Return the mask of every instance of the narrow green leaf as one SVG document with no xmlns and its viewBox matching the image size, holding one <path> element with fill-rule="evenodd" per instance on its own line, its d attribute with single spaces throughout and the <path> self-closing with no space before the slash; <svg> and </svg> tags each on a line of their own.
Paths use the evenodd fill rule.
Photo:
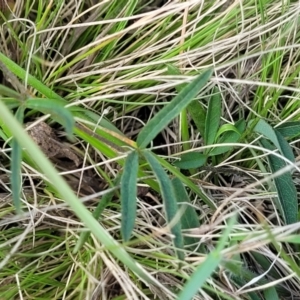
<svg viewBox="0 0 300 300">
<path fill-rule="evenodd" d="M 64 107 L 61 103 L 61 101 L 55 99 L 41 98 L 31 98 L 26 100 L 26 107 L 32 109 L 40 111 L 44 113 L 45 114 L 49 114 L 54 115 L 56 120 L 65 127 L 66 133 L 70 136 L 72 135 L 74 126 L 74 119 L 70 111 Z"/>
<path fill-rule="evenodd" d="M 156 158 L 160 164 L 164 167 L 175 176 L 179 178 L 182 182 L 183 183 L 199 196 L 208 206 L 208 207 L 214 211 L 217 207 L 215 203 L 214 203 L 212 199 L 210 199 L 208 195 L 206 195 L 204 191 L 188 177 L 182 174 L 179 169 L 173 166 L 168 162 L 162 158 L 156 156 Z"/>
<path fill-rule="evenodd" d="M 172 183 L 168 176 L 156 158 L 151 152 L 147 151 L 143 151 L 143 154 L 155 174 L 158 181 L 160 187 L 161 193 L 164 203 L 164 208 L 166 215 L 167 222 L 170 223 L 174 218 L 178 212 L 178 208 L 175 194 Z M 181 230 L 181 226 L 180 221 L 171 227 L 171 233 L 175 236 L 173 241 L 175 248 L 176 253 L 178 258 L 182 260 L 184 259 L 184 253 L 180 249 L 184 248 L 183 238 Z"/>
<path fill-rule="evenodd" d="M 205 123 L 205 131 L 204 140 L 206 145 L 210 145 L 214 144 L 217 132 L 219 127 L 221 116 L 222 101 L 219 90 L 216 88 L 214 88 L 212 97 L 210 98 L 207 111 Z"/>
<path fill-rule="evenodd" d="M 200 224 L 199 217 L 194 207 L 191 206 L 190 200 L 184 186 L 180 180 L 181 179 L 175 178 L 172 180 L 172 184 L 175 192 L 177 203 L 179 208 L 183 208 L 185 210 L 184 211 L 181 217 L 181 227 L 182 229 L 186 229 L 199 228 Z M 198 247 L 197 243 L 199 243 L 199 239 L 197 238 L 190 237 L 186 236 L 188 237 L 184 237 L 184 242 L 185 246 L 187 246 L 192 250 L 196 250 L 194 249 Z"/>
<path fill-rule="evenodd" d="M 276 126 L 276 131 L 277 131 L 284 137 L 295 137 L 300 135 L 300 121 L 295 121 L 293 122 L 288 122 L 281 125 L 277 127 Z"/>
<path fill-rule="evenodd" d="M 202 137 L 205 133 L 205 124 L 206 112 L 202 105 L 200 104 L 198 100 L 194 100 L 188 105 L 187 109 L 198 130 Z"/>
<path fill-rule="evenodd" d="M 219 140 L 215 141 L 219 144 L 226 143 L 233 143 L 238 142 L 241 136 L 245 129 L 246 125 L 246 124 L 245 120 L 240 120 L 234 125 L 230 125 L 234 127 L 234 129 L 227 127 L 228 131 L 225 131 L 222 135 Z M 227 152 L 234 148 L 229 146 L 225 146 L 223 147 L 218 147 L 214 148 L 209 152 L 209 156 L 213 156 L 222 154 Z M 219 136 L 219 133 L 216 135 Z M 227 124 L 225 125 L 229 125 L 231 124 Z"/>
<path fill-rule="evenodd" d="M 236 216 L 235 216 L 228 220 L 227 226 L 218 242 L 216 249 L 211 252 L 207 257 L 205 261 L 199 265 L 195 271 L 186 283 L 183 288 L 177 299 L 178 300 L 187 300 L 192 299 L 199 289 L 203 286 L 207 279 L 211 277 L 211 275 L 220 265 L 222 261 L 221 251 L 225 248 L 229 235 L 236 221 Z"/>
<path fill-rule="evenodd" d="M 11 97 L 17 99 L 18 99 L 22 96 L 19 93 L 12 89 L 4 85 L 0 84 L 0 96 L 3 97 Z M 17 102 L 20 104 L 20 101 Z"/>
<path fill-rule="evenodd" d="M 189 84 L 167 105 L 152 118 L 140 132 L 137 138 L 137 145 L 141 148 L 145 148 L 171 121 L 173 119 L 186 107 L 206 84 L 211 76 L 212 72 L 210 69 L 199 76 Z"/>
<path fill-rule="evenodd" d="M 10 59 L 2 53 L 0 51 L 0 61 L 5 64 L 6 67 L 15 75 L 19 77 L 19 78 L 23 80 L 27 77 L 28 81 L 29 86 L 30 85 L 40 92 L 40 93 L 48 98 L 53 99 L 62 99 L 61 97 L 52 90 L 43 84 L 33 76 L 29 74 L 17 64 Z"/>
<path fill-rule="evenodd" d="M 295 160 L 293 153 L 291 148 L 286 141 L 282 138 L 281 137 L 280 133 L 277 134 L 275 130 L 266 122 L 263 120 L 259 120 L 259 121 L 253 130 L 261 134 L 270 140 L 282 154 L 283 155 L 292 162 L 296 161 Z M 278 134 L 280 135 L 278 138 Z M 251 123 L 250 121 L 249 126 Z"/>
<path fill-rule="evenodd" d="M 288 172 L 275 178 L 274 181 L 277 190 L 278 196 L 277 208 L 283 215 L 284 220 L 286 224 L 291 224 L 297 222 L 298 207 L 297 192 L 291 174 Z M 268 159 L 271 170 L 273 174 L 286 166 L 286 162 L 274 155 L 269 155 Z M 261 139 L 260 141 L 263 147 L 270 150 L 276 149 L 265 139 Z"/>
<path fill-rule="evenodd" d="M 206 155 L 198 152 L 188 152 L 190 153 L 186 153 L 180 156 L 180 161 L 175 161 L 173 165 L 181 169 L 188 169 L 197 168 L 202 166 L 206 163 L 207 157 Z"/>
<path fill-rule="evenodd" d="M 204 262 L 200 264 L 200 265 L 196 270 L 188 281 L 179 295 L 177 299 L 178 300 L 186 300 L 193 299 L 193 298 L 197 292 L 211 275 L 218 267 L 222 261 L 222 257 L 218 251 L 212 251 L 208 256 Z"/>
<path fill-rule="evenodd" d="M 20 195 L 22 183 L 21 171 L 22 155 L 22 149 L 20 145 L 16 139 L 13 139 L 12 142 L 11 164 L 11 184 L 13 203 L 15 207 L 17 213 L 20 214 L 22 211 L 21 206 Z M 24 113 L 24 107 L 21 105 L 18 109 L 16 113 L 16 119 L 21 123 L 23 123 Z"/>
<path fill-rule="evenodd" d="M 138 152 L 133 150 L 127 157 L 125 162 L 124 169 L 121 179 L 121 210 L 122 216 L 121 233 L 124 241 L 126 242 L 130 239 L 132 231 L 134 227 L 136 216 L 136 208 L 137 184 L 138 162 Z"/>
</svg>

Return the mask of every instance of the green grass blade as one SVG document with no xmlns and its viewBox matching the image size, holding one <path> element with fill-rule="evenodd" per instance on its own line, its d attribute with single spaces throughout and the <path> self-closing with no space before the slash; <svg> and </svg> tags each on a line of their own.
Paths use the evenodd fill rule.
<svg viewBox="0 0 300 300">
<path fill-rule="evenodd" d="M 153 171 L 159 183 L 160 188 L 162 197 L 164 202 L 164 207 L 168 224 L 172 221 L 178 212 L 178 208 L 175 194 L 172 183 L 168 176 L 156 158 L 151 152 L 147 151 L 143 151 L 143 154 Z M 182 235 L 180 222 L 178 222 L 171 227 L 171 232 L 174 236 L 173 242 L 176 249 L 176 253 L 178 258 L 182 260 L 184 259 L 184 253 L 180 249 L 184 248 L 183 236 Z"/>
<path fill-rule="evenodd" d="M 207 155 L 197 152 L 188 152 L 190 153 L 186 153 L 180 156 L 180 160 L 174 162 L 174 166 L 175 166 L 181 169 L 187 169 L 198 168 L 202 166 L 206 163 L 207 157 Z"/>
<path fill-rule="evenodd" d="M 63 99 L 62 97 L 61 97 L 52 90 L 43 84 L 33 76 L 29 74 L 28 75 L 28 84 L 37 90 L 43 95 L 50 99 L 64 100 Z M 15 63 L 2 53 L 0 51 L 0 61 L 5 64 L 5 65 L 12 73 L 20 78 L 20 79 L 25 80 L 27 74 L 25 70 Z"/>
<path fill-rule="evenodd" d="M 217 88 L 214 88 L 212 97 L 209 101 L 208 108 L 205 121 L 205 131 L 204 140 L 206 145 L 212 145 L 215 141 L 219 126 L 221 117 L 222 101 L 220 94 Z"/>
<path fill-rule="evenodd" d="M 122 216 L 121 231 L 123 239 L 125 242 L 129 241 L 132 231 L 134 227 L 136 216 L 136 210 L 137 184 L 138 162 L 138 151 L 132 151 L 128 156 L 125 161 L 124 170 L 121 179 L 121 208 Z"/>
<path fill-rule="evenodd" d="M 62 105 L 61 106 L 61 101 L 57 101 L 56 99 L 40 98 L 30 98 L 32 99 L 27 99 L 25 103 L 27 108 L 40 111 L 44 113 L 45 114 L 51 114 L 60 123 L 64 126 L 65 126 L 66 133 L 70 136 L 72 135 L 74 126 L 74 119 L 70 111 L 67 109 Z"/>
<path fill-rule="evenodd" d="M 212 73 L 211 69 L 203 73 L 197 77 L 189 84 L 167 105 L 156 114 L 140 132 L 137 138 L 137 145 L 141 148 L 145 148 L 156 136 L 160 132 L 183 110 L 193 99 L 206 84 Z"/>
<path fill-rule="evenodd" d="M 222 260 L 222 257 L 219 252 L 215 250 L 210 253 L 206 259 L 197 269 L 185 285 L 178 297 L 177 300 L 187 300 L 192 299 L 199 289 L 203 286 L 206 281 L 217 268 L 220 264 Z"/>
<path fill-rule="evenodd" d="M 297 222 L 298 207 L 297 192 L 291 175 L 288 171 L 287 173 L 281 175 L 275 178 L 274 180 L 278 195 L 278 203 L 277 203 L 279 211 L 283 214 L 283 217 L 286 224 L 291 224 Z M 273 174 L 286 166 L 286 163 L 281 159 L 273 155 L 269 155 L 268 158 L 270 167 Z M 270 150 L 274 150 L 274 146 L 272 146 L 266 139 L 261 139 L 261 143 L 263 147 Z"/>
<path fill-rule="evenodd" d="M 199 265 L 195 271 L 184 286 L 182 290 L 177 299 L 178 300 L 187 300 L 192 299 L 199 289 L 203 286 L 206 281 L 222 262 L 222 258 L 221 251 L 225 248 L 226 242 L 234 224 L 236 221 L 236 217 L 232 217 L 229 221 L 226 228 L 222 234 L 220 239 L 215 250 L 211 252 L 203 263 Z"/>
<path fill-rule="evenodd" d="M 20 145 L 16 139 L 12 139 L 11 167 L 11 184 L 13 203 L 18 214 L 19 212 L 19 215 L 22 211 L 21 206 L 20 195 L 22 183 L 21 174 L 22 151 L 22 149 Z M 23 123 L 24 113 L 24 107 L 21 105 L 18 109 L 16 113 L 16 119 L 21 123 Z"/>
<path fill-rule="evenodd" d="M 178 205 L 179 208 L 182 207 L 184 208 L 184 211 L 181 217 L 181 228 L 184 229 L 199 228 L 200 224 L 199 217 L 196 211 L 190 204 L 190 200 L 184 186 L 180 180 L 181 179 L 175 178 L 172 180 L 172 184 L 175 192 L 176 198 Z M 199 241 L 199 239 L 197 238 L 190 237 L 186 236 L 188 237 L 184 237 L 184 242 L 185 246 L 188 246 L 191 250 L 195 250 Z"/>
</svg>

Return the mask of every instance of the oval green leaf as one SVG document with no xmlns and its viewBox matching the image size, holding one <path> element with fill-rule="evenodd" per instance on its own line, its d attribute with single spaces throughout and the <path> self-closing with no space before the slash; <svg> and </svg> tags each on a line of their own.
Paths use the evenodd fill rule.
<svg viewBox="0 0 300 300">
<path fill-rule="evenodd" d="M 175 166 L 181 169 L 188 169 L 197 168 L 202 166 L 206 163 L 207 157 L 206 155 L 198 152 L 188 152 L 190 153 L 186 153 L 180 156 L 180 160 L 174 162 L 174 166 Z"/>
</svg>

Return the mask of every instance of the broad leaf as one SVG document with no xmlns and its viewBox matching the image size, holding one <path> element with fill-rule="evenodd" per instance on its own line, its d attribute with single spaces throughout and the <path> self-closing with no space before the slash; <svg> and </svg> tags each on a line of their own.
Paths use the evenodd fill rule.
<svg viewBox="0 0 300 300">
<path fill-rule="evenodd" d="M 137 138 L 137 145 L 141 148 L 145 148 L 171 121 L 188 105 L 207 83 L 211 75 L 212 71 L 208 70 L 203 73 L 185 87 L 182 90 L 174 99 L 157 113 L 146 125 L 140 132 Z"/>
<path fill-rule="evenodd" d="M 299 121 L 296 121 L 292 122 L 288 122 L 281 125 L 277 127 L 276 126 L 276 131 L 280 133 L 283 137 L 295 137 L 300 135 L 300 123 Z"/>
<path fill-rule="evenodd" d="M 159 184 L 164 204 L 164 208 L 166 215 L 166 217 L 168 224 L 172 221 L 174 222 L 174 218 L 178 212 L 178 208 L 177 204 L 176 197 L 172 183 L 168 176 L 156 158 L 151 152 L 147 151 L 143 151 L 143 154 L 155 174 L 156 177 Z M 178 222 L 171 227 L 171 233 L 175 236 L 173 241 L 175 248 L 176 253 L 178 258 L 182 260 L 184 259 L 184 254 L 182 250 L 184 246 L 183 238 L 181 230 L 181 224 L 182 223 Z"/>
<path fill-rule="evenodd" d="M 202 166 L 206 163 L 207 157 L 207 156 L 201 153 L 197 152 L 188 152 L 190 153 L 186 153 L 180 156 L 180 160 L 179 161 L 175 161 L 174 164 L 177 167 L 181 169 L 188 169 L 197 168 Z"/>
<path fill-rule="evenodd" d="M 136 210 L 137 184 L 138 162 L 138 152 L 134 151 L 128 155 L 125 162 L 124 169 L 121 179 L 121 210 L 122 214 L 121 231 L 123 239 L 126 243 L 130 239 L 132 231 L 134 227 L 136 216 Z"/>
</svg>

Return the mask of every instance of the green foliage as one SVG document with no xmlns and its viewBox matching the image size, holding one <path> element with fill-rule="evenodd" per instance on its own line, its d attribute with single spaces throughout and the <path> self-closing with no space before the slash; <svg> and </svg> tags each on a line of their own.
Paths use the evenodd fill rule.
<svg viewBox="0 0 300 300">
<path fill-rule="evenodd" d="M 276 201 L 277 207 L 281 213 L 284 220 L 286 224 L 291 224 L 297 222 L 298 218 L 298 205 L 297 192 L 292 178 L 291 173 L 287 172 L 273 179 L 274 180 L 278 195 L 278 201 Z M 273 145 L 266 139 L 261 139 L 262 146 L 269 150 L 274 150 L 277 148 L 284 157 L 294 163 L 295 159 L 291 147 L 278 131 L 274 130 L 271 126 L 264 121 L 260 120 L 255 127 L 254 130 L 259 133 L 262 134 L 271 141 Z M 280 158 L 271 154 L 268 157 L 268 159 L 270 168 L 273 174 L 285 167 L 288 164 Z"/>
<path fill-rule="evenodd" d="M 181 221 L 181 227 L 182 229 L 186 229 L 199 228 L 200 226 L 199 217 L 194 207 L 191 206 L 190 200 L 188 195 L 183 184 L 182 183 L 179 178 L 173 178 L 172 183 L 174 190 L 178 206 L 179 213 L 180 212 L 182 212 Z M 199 239 L 187 236 L 184 236 L 184 242 L 185 246 L 187 246 L 193 251 L 197 249 L 198 247 Z"/>
<path fill-rule="evenodd" d="M 197 168 L 202 166 L 206 163 L 207 157 L 207 155 L 201 153 L 195 152 L 192 152 L 188 153 L 182 154 L 179 161 L 175 161 L 174 164 L 177 167 L 181 169 L 188 169 Z"/>
<path fill-rule="evenodd" d="M 11 187 L 12 191 L 13 201 L 16 211 L 20 214 L 22 211 L 20 197 L 21 190 L 22 184 L 21 173 L 22 153 L 22 149 L 16 139 L 13 139 L 12 143 L 11 164 Z M 16 119 L 21 123 L 23 123 L 24 113 L 24 107 L 20 106 L 17 111 L 16 114 Z"/>
<path fill-rule="evenodd" d="M 162 167 L 159 162 L 152 153 L 147 151 L 143 151 L 143 155 L 147 160 L 155 175 L 160 186 L 160 191 L 163 199 L 164 207 L 166 218 L 168 222 L 171 226 L 171 232 L 174 236 L 173 242 L 174 242 L 175 249 L 177 256 L 180 260 L 184 260 L 184 252 L 180 250 L 183 249 L 184 245 L 183 240 L 181 229 L 181 224 L 176 218 L 178 213 L 178 209 L 175 192 L 173 188 L 172 183 L 168 176 Z"/>
<path fill-rule="evenodd" d="M 136 207 L 137 185 L 138 159 L 138 154 L 136 151 L 132 151 L 127 157 L 125 162 L 124 169 L 121 181 L 121 194 L 122 220 L 121 227 L 122 235 L 124 242 L 129 241 L 135 223 L 136 213 L 137 205 Z"/>
<path fill-rule="evenodd" d="M 297 191 L 291 175 L 289 172 L 287 172 L 273 179 L 274 180 L 278 195 L 278 201 L 276 201 L 277 207 L 281 213 L 284 220 L 286 224 L 290 224 L 294 223 L 298 221 L 298 206 Z M 276 156 L 269 154 L 268 159 L 270 168 L 273 174 L 277 172 L 286 166 L 286 162 Z M 276 148 L 266 140 L 262 138 L 261 143 L 263 147 L 269 150 L 275 150 Z"/>
<path fill-rule="evenodd" d="M 212 145 L 215 141 L 216 135 L 219 127 L 221 115 L 222 101 L 220 94 L 217 88 L 214 88 L 213 93 L 209 101 L 206 115 L 205 124 L 204 140 L 206 145 Z"/>
<path fill-rule="evenodd" d="M 101 288 L 102 296 L 107 299 L 150 298 L 182 299 L 207 297 L 213 299 L 285 299 L 298 293 L 300 283 L 298 222 L 300 215 L 297 196 L 299 188 L 297 173 L 286 172 L 271 180 L 269 176 L 298 161 L 300 124 L 299 103 L 299 58 L 298 11 L 289 3 L 264 1 L 222 4 L 217 1 L 199 1 L 193 5 L 171 1 L 139 1 L 135 0 L 66 2 L 60 0 L 47 3 L 43 1 L 21 3 L 1 26 L 0 59 L 0 163 L 1 199 L 0 276 L 5 279 L 0 287 L 0 293 L 11 299 L 60 299 L 64 298 L 89 299 L 99 296 L 98 282 L 110 282 L 111 289 Z M 22 127 L 46 114 L 46 121 L 58 135 L 58 139 L 79 157 L 80 163 L 75 168 L 67 158 L 51 157 L 51 164 L 33 143 Z M 257 143 L 265 148 L 263 157 L 253 140 L 260 134 L 264 136 Z M 192 90 L 188 77 L 202 72 Z M 208 84 L 210 71 L 202 71 L 214 66 L 214 79 Z M 226 222 L 236 212 L 238 223 Z M 141 206 L 141 213 L 136 214 L 137 197 Z M 278 224 L 277 211 L 285 223 Z M 196 237 L 186 236 L 191 228 Z M 144 149 L 153 141 L 154 149 Z M 180 94 L 171 101 L 170 93 Z M 126 278 L 126 284 L 120 284 L 120 278 Z M 137 183 L 142 185 L 137 195 Z M 237 174 L 230 167 L 240 169 Z M 169 249 L 170 237 L 174 245 Z M 54 164 L 62 175 L 53 169 Z"/>
<path fill-rule="evenodd" d="M 156 136 L 160 132 L 187 106 L 207 83 L 210 77 L 212 72 L 211 70 L 208 70 L 194 79 L 190 84 L 183 88 L 181 92 L 167 105 L 156 114 L 140 132 L 137 139 L 137 144 L 140 149 L 145 148 Z"/>
<path fill-rule="evenodd" d="M 211 275 L 220 265 L 222 262 L 223 256 L 222 258 L 221 252 L 226 245 L 226 241 L 235 222 L 236 222 L 236 218 L 232 217 L 229 221 L 226 228 L 223 233 L 221 237 L 215 250 L 212 251 L 206 258 L 204 262 L 199 265 L 190 278 L 186 283 L 179 295 L 177 299 L 180 300 L 187 300 L 192 299 L 199 289 L 203 286 L 205 282 Z"/>
</svg>

